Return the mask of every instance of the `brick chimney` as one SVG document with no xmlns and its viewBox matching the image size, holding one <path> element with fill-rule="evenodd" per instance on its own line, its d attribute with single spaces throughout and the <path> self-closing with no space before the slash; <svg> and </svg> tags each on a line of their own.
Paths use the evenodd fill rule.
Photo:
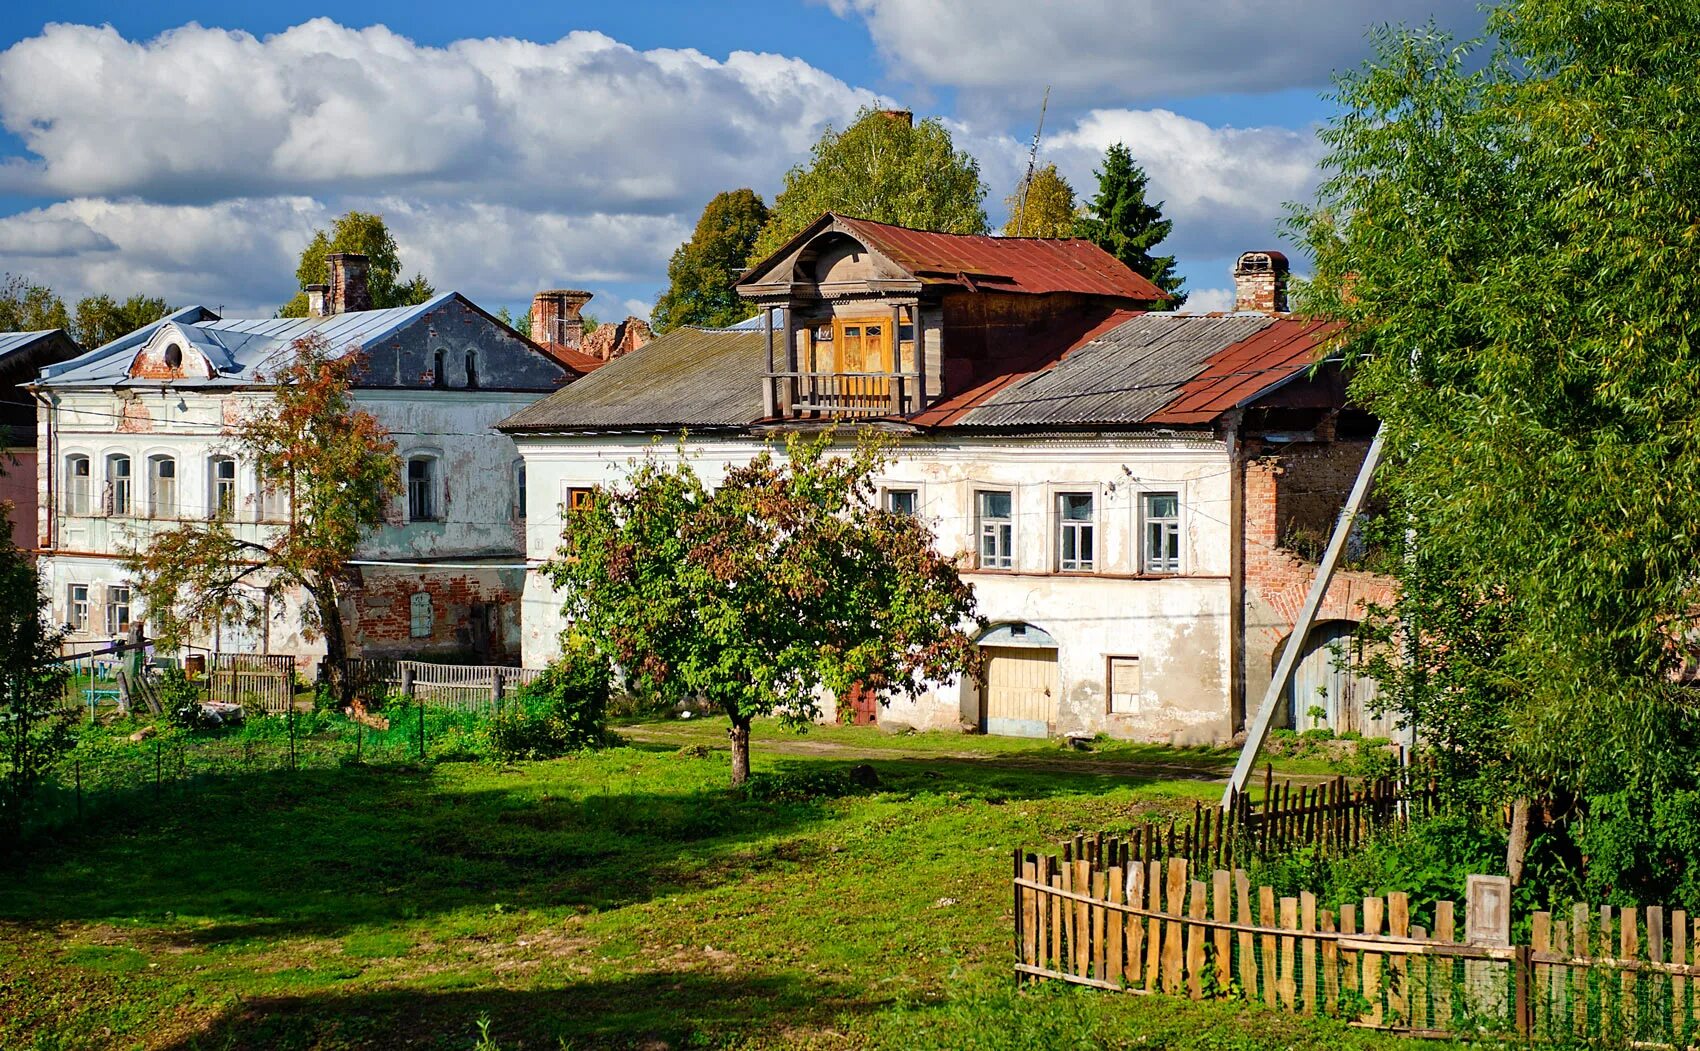
<svg viewBox="0 0 1700 1051">
<path fill-rule="evenodd" d="M 308 302 L 307 311 L 309 317 L 323 317 L 328 315 L 328 297 L 330 288 L 329 284 L 311 284 L 305 287 Z"/>
<path fill-rule="evenodd" d="M 363 254 L 338 252 L 327 255 L 326 260 L 329 273 L 328 313 L 333 314 L 370 310 L 372 306 L 368 284 L 369 258 Z"/>
<path fill-rule="evenodd" d="M 913 112 L 907 109 L 886 109 L 878 111 L 879 114 L 894 122 L 902 124 L 909 127 L 913 127 Z"/>
<path fill-rule="evenodd" d="M 1286 257 L 1278 251 L 1253 251 L 1244 253 L 1238 258 L 1232 272 L 1235 283 L 1235 310 L 1271 313 L 1284 313 L 1288 310 L 1287 287 L 1289 267 Z"/>
<path fill-rule="evenodd" d="M 582 309 L 593 297 L 593 293 L 580 290 L 557 289 L 538 292 L 534 297 L 531 315 L 531 340 L 541 345 L 557 345 L 577 349 L 583 341 Z"/>
</svg>

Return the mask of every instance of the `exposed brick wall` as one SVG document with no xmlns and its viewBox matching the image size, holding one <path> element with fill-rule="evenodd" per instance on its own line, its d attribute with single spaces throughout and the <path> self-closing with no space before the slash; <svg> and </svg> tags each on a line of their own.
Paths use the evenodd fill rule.
<svg viewBox="0 0 1700 1051">
<path fill-rule="evenodd" d="M 653 333 L 647 322 L 629 315 L 625 320 L 616 324 L 603 324 L 582 339 L 579 349 L 589 356 L 606 361 L 641 348 L 653 338 Z"/>
<path fill-rule="evenodd" d="M 497 662 L 519 657 L 519 597 L 524 584 L 521 570 L 482 569 L 460 570 L 376 569 L 368 567 L 352 596 L 349 622 L 350 640 L 358 654 L 369 656 L 432 652 L 462 654 Z M 413 596 L 419 592 L 431 596 L 431 633 L 425 637 L 413 636 Z"/>
<path fill-rule="evenodd" d="M 148 433 L 154 430 L 154 422 L 146 404 L 139 399 L 129 399 L 121 401 L 116 430 L 121 433 Z"/>
</svg>

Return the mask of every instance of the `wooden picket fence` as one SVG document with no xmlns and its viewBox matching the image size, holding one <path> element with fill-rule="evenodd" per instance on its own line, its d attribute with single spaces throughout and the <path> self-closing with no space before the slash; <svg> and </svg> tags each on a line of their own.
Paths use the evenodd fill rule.
<svg viewBox="0 0 1700 1051">
<path fill-rule="evenodd" d="M 1271 886 L 1253 887 L 1244 869 L 1195 870 L 1184 856 L 1124 865 L 1121 855 L 1096 856 L 1088 843 L 1082 857 L 1014 853 L 1015 970 L 1020 980 L 1052 979 L 1128 993 L 1177 995 L 1198 999 L 1238 997 L 1290 1013 L 1334 1016 L 1355 1025 L 1425 1036 L 1465 1037 L 1494 1031 L 1547 1040 L 1604 1040 L 1668 1047 L 1694 1047 L 1700 1024 L 1700 961 L 1688 954 L 1700 937 L 1685 913 L 1605 907 L 1577 906 L 1568 921 L 1540 911 L 1530 918 L 1528 944 L 1510 943 L 1509 884 L 1501 877 L 1473 877 L 1462 938 L 1454 901 L 1435 901 L 1419 916 L 1402 892 L 1324 908 L 1314 893 L 1279 897 Z"/>
<path fill-rule="evenodd" d="M 223 653 L 216 655 L 208 675 L 208 700 L 259 707 L 269 713 L 284 712 L 293 707 L 295 687 L 295 662 L 292 656 Z"/>
<path fill-rule="evenodd" d="M 496 685 L 499 677 L 504 695 L 510 696 L 515 689 L 531 682 L 543 673 L 542 669 L 498 666 L 456 665 L 377 658 L 352 658 L 345 662 L 346 672 L 355 679 L 357 693 L 371 703 L 381 703 L 388 695 L 406 692 L 411 687 L 410 699 L 427 705 L 471 712 L 492 711 L 498 702 Z"/>
</svg>

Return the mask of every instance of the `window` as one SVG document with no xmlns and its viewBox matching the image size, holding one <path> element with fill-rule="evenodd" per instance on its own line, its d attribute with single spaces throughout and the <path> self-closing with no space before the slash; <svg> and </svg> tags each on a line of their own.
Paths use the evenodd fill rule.
<svg viewBox="0 0 1700 1051">
<path fill-rule="evenodd" d="M 85 584 L 70 584 L 68 588 L 67 603 L 67 626 L 72 633 L 85 634 L 89 629 L 89 587 Z"/>
<path fill-rule="evenodd" d="M 593 503 L 594 489 L 579 487 L 568 487 L 567 492 L 566 507 L 569 512 L 576 512 L 589 509 Z"/>
<path fill-rule="evenodd" d="M 465 386 L 470 389 L 476 389 L 479 385 L 475 351 L 468 350 L 465 355 L 465 373 L 466 379 Z"/>
<path fill-rule="evenodd" d="M 1138 656 L 1110 656 L 1108 660 L 1108 680 L 1109 714 L 1131 714 L 1138 711 L 1142 686 L 1141 671 Z"/>
<path fill-rule="evenodd" d="M 64 486 L 66 513 L 72 515 L 88 515 L 90 510 L 91 482 L 91 463 L 89 457 L 84 455 L 73 455 L 66 458 Z"/>
<path fill-rule="evenodd" d="M 514 463 L 513 470 L 517 503 L 517 516 L 521 518 L 527 517 L 527 483 L 525 462 L 521 460 Z"/>
<path fill-rule="evenodd" d="M 413 457 L 407 461 L 407 483 L 408 517 L 410 521 L 433 521 L 439 518 L 436 489 L 436 461 L 429 457 Z"/>
<path fill-rule="evenodd" d="M 183 358 L 183 351 L 181 345 L 173 342 L 165 348 L 163 359 L 166 367 L 175 371 L 181 369 Z"/>
<path fill-rule="evenodd" d="M 1012 494 L 1006 491 L 981 491 L 976 494 L 979 544 L 979 567 L 984 568 L 1011 568 L 1013 564 L 1013 535 Z"/>
<path fill-rule="evenodd" d="M 288 491 L 281 482 L 275 483 L 256 470 L 255 480 L 258 497 L 258 520 L 262 522 L 284 522 L 288 520 Z"/>
<path fill-rule="evenodd" d="M 1093 495 L 1089 493 L 1058 493 L 1058 568 L 1064 571 L 1091 571 L 1095 565 L 1094 520 Z"/>
<path fill-rule="evenodd" d="M 426 638 L 431 637 L 434 617 L 432 599 L 429 593 L 421 592 L 412 594 L 410 602 L 410 638 Z"/>
<path fill-rule="evenodd" d="M 911 516 L 917 515 L 918 510 L 918 492 L 914 489 L 887 489 L 885 503 L 887 510 L 896 513 Z"/>
<path fill-rule="evenodd" d="M 209 518 L 229 518 L 233 516 L 236 505 L 236 462 L 232 457 L 218 456 L 209 459 Z"/>
<path fill-rule="evenodd" d="M 441 388 L 447 386 L 446 369 L 446 350 L 439 349 L 434 352 L 433 386 Z"/>
<path fill-rule="evenodd" d="M 171 518 L 177 515 L 177 494 L 176 461 L 168 456 L 154 456 L 149 458 L 149 515 L 154 518 Z"/>
<path fill-rule="evenodd" d="M 132 515 L 132 479 L 131 460 L 127 455 L 115 454 L 107 458 L 107 489 L 106 512 L 113 515 Z"/>
<path fill-rule="evenodd" d="M 130 605 L 131 589 L 127 586 L 109 586 L 107 591 L 106 626 L 108 635 L 121 635 L 128 631 L 131 621 Z"/>
<path fill-rule="evenodd" d="M 1180 572 L 1180 538 L 1179 499 L 1177 493 L 1148 493 L 1143 496 L 1143 571 L 1150 574 L 1167 574 Z"/>
</svg>

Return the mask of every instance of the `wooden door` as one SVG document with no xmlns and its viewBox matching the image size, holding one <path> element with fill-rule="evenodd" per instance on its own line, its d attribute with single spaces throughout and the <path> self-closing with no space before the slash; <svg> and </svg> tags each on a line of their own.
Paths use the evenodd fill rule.
<svg viewBox="0 0 1700 1051">
<path fill-rule="evenodd" d="M 881 409 L 889 404 L 891 382 L 887 375 L 841 375 L 871 373 L 888 374 L 892 371 L 891 336 L 889 318 L 855 320 L 835 319 L 834 324 L 834 372 L 840 374 L 837 400 L 844 405 L 858 408 Z"/>
<path fill-rule="evenodd" d="M 1326 728 L 1338 733 L 1357 732 L 1369 736 L 1392 736 L 1396 717 L 1391 712 L 1377 716 L 1374 711 L 1378 688 L 1377 681 L 1362 671 L 1360 646 L 1353 637 L 1355 626 L 1343 621 L 1314 626 L 1294 670 L 1288 689 L 1287 726 L 1297 729 Z M 1323 710 L 1320 718 L 1312 714 L 1313 709 Z"/>
<path fill-rule="evenodd" d="M 877 721 L 879 702 L 877 693 L 858 684 L 851 687 L 846 696 L 847 712 L 841 711 L 839 717 L 841 721 L 847 719 L 853 725 L 875 725 Z"/>
<path fill-rule="evenodd" d="M 1033 647 L 986 647 L 983 651 L 986 661 L 982 698 L 985 731 L 990 734 L 1027 737 L 1049 737 L 1054 730 L 1056 720 L 1058 684 L 1057 650 Z"/>
</svg>

